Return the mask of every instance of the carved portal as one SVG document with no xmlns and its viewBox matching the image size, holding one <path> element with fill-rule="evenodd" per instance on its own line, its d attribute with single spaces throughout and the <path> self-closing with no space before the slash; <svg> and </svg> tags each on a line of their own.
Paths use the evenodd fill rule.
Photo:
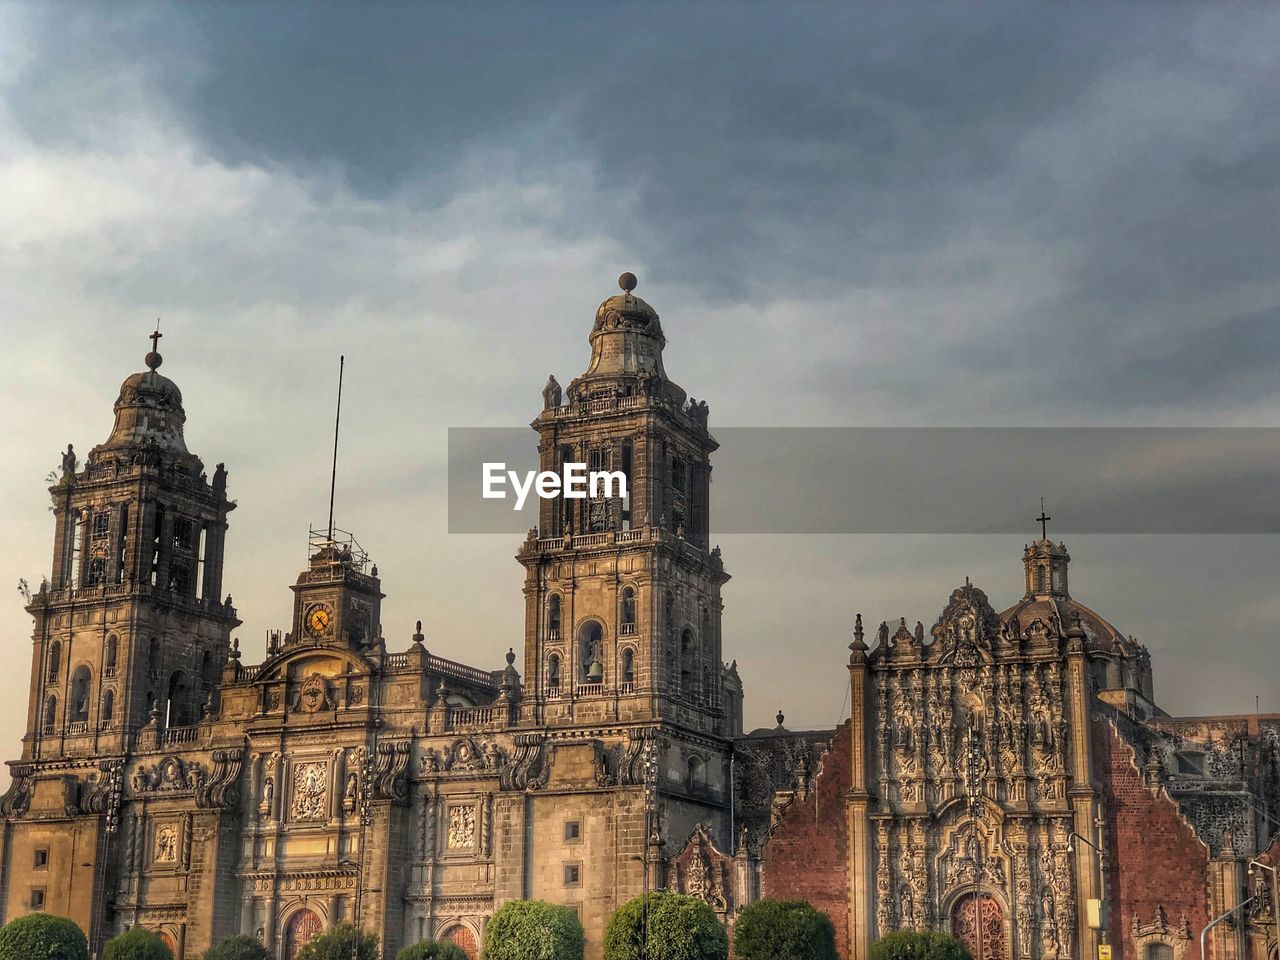
<svg viewBox="0 0 1280 960">
<path fill-rule="evenodd" d="M 1004 932 L 1004 918 L 1001 906 L 993 896 L 983 893 L 964 894 L 953 906 L 951 918 L 952 934 L 966 945 L 973 960 L 1005 960 L 1008 955 Z"/>
<path fill-rule="evenodd" d="M 449 807 L 448 844 L 450 849 L 473 849 L 476 841 L 476 807 L 472 804 L 466 804 Z"/>
<path fill-rule="evenodd" d="M 155 835 L 154 858 L 155 863 L 176 863 L 178 859 L 178 829 L 176 824 L 164 824 L 157 827 Z"/>
<path fill-rule="evenodd" d="M 313 820 L 324 819 L 326 812 L 327 786 L 327 763 L 323 761 L 297 763 L 294 768 L 293 785 L 293 793 L 290 810 L 291 818 L 295 820 Z"/>
</svg>

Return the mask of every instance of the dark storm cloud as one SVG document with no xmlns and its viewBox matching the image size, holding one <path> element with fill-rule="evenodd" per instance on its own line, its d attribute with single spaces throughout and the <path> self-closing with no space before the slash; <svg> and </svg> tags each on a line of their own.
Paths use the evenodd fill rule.
<svg viewBox="0 0 1280 960">
<path fill-rule="evenodd" d="M 1010 289 L 1024 280 L 1008 251 L 1028 250 L 1045 262 L 1052 282 L 1000 313 L 966 342 L 933 344 L 914 358 L 924 375 L 984 375 L 993 367 L 1036 372 L 1009 381 L 1026 410 L 1043 415 L 1045 392 L 1066 394 L 1079 415 L 1176 402 L 1193 390 L 1198 403 L 1250 403 L 1268 395 L 1278 356 L 1264 311 L 1276 307 L 1280 127 L 1271 100 L 1280 72 L 1257 45 L 1280 21 L 1263 6 L 1089 5 L 1060 9 L 1001 6 L 655 5 L 598 7 L 567 5 L 449 7 L 215 6 L 138 18 L 133 42 L 154 50 L 170 32 L 201 50 L 199 69 L 170 52 L 159 58 L 180 114 L 221 161 L 337 169 L 354 189 L 420 209 L 425 217 L 463 181 L 484 176 L 465 161 L 480 148 L 512 150 L 517 177 L 583 160 L 594 178 L 575 193 L 556 229 L 616 231 L 636 251 L 653 251 L 655 273 L 714 302 L 762 302 L 794 296 L 843 299 L 849 324 L 859 323 L 858 291 L 975 283 Z M 1233 304 L 1219 298 L 1252 284 L 1268 302 Z M 918 317 L 900 316 L 902 338 L 929 331 Z"/>
</svg>

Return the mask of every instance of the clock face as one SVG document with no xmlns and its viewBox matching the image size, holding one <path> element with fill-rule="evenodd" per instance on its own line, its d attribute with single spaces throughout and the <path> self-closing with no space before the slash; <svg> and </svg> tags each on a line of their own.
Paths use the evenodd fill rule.
<svg viewBox="0 0 1280 960">
<path fill-rule="evenodd" d="M 311 606 L 306 614 L 306 628 L 311 635 L 318 637 L 324 635 L 328 630 L 332 621 L 332 611 L 328 606 L 321 604 Z"/>
</svg>

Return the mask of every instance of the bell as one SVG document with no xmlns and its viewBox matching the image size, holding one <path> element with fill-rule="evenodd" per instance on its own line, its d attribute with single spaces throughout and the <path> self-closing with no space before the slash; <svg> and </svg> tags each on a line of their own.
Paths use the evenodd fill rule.
<svg viewBox="0 0 1280 960">
<path fill-rule="evenodd" d="M 588 673 L 587 678 L 589 683 L 603 683 L 603 664 L 597 659 L 592 661 L 588 668 Z"/>
</svg>

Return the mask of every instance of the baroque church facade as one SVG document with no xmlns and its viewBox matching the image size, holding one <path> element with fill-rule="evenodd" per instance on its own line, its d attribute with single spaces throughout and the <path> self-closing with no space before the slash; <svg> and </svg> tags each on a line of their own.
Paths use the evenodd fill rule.
<svg viewBox="0 0 1280 960">
<path fill-rule="evenodd" d="M 74 917 L 97 950 L 109 936 L 138 924 L 154 930 L 185 960 L 232 933 L 253 933 L 285 960 L 323 928 L 351 920 L 379 935 L 386 955 L 427 935 L 454 941 L 475 958 L 488 916 L 509 899 L 542 898 L 577 910 L 596 959 L 611 912 L 646 889 L 667 888 L 703 898 L 729 926 L 742 906 L 762 896 L 805 898 L 832 916 L 842 957 L 864 958 L 877 935 L 900 928 L 953 930 L 980 960 L 1095 957 L 1104 942 L 1125 960 L 1196 960 L 1203 926 L 1252 895 L 1236 922 L 1211 931 L 1211 957 L 1275 957 L 1273 826 L 1278 820 L 1277 716 L 1172 719 L 1156 706 L 1148 651 L 1069 594 L 1067 548 L 1044 535 L 1024 551 L 1024 598 L 1000 614 L 973 583 L 955 589 L 932 628 L 883 625 L 868 639 L 858 617 L 848 660 L 852 718 L 836 731 L 743 730 L 743 691 L 735 663 L 724 663 L 721 590 L 729 578 L 711 535 L 709 412 L 665 375 L 661 321 L 627 274 L 594 314 L 587 371 L 563 388 L 551 377 L 534 425 L 542 470 L 576 461 L 627 475 L 627 498 L 541 501 L 539 521 L 518 548 L 526 600 L 523 644 L 496 670 L 462 664 L 429 652 L 420 623 L 400 646 L 383 634 L 379 570 L 353 536 L 333 529 L 311 533 L 308 565 L 293 585 L 292 628 L 270 635 L 263 663 L 242 664 L 234 604 L 221 585 L 232 501 L 222 463 L 211 474 L 185 444 L 182 392 L 159 371 L 158 343 L 120 389 L 112 432 L 81 464 L 70 446 L 51 492 L 55 525 L 51 574 L 27 603 L 34 622 L 28 726 L 0 808 L 4 829 L 0 906 L 5 920 L 37 909 Z"/>
</svg>

